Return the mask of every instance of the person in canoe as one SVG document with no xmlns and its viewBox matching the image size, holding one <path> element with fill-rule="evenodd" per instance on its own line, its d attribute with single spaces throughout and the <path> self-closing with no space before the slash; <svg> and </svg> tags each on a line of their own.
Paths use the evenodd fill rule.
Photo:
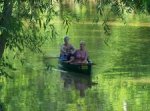
<svg viewBox="0 0 150 111">
<path fill-rule="evenodd" d="M 60 52 L 60 59 L 66 61 L 70 60 L 70 57 L 75 53 L 75 49 L 69 42 L 69 38 L 70 37 L 66 36 L 64 38 L 64 43 L 61 47 Z"/>
<path fill-rule="evenodd" d="M 74 53 L 75 57 L 75 62 L 78 63 L 87 63 L 88 61 L 87 62 L 88 57 L 87 52 L 85 49 L 85 43 L 86 42 L 82 41 L 80 43 L 80 48 L 76 50 L 75 55 Z"/>
<path fill-rule="evenodd" d="M 70 63 L 88 63 L 88 55 L 86 50 L 85 49 L 85 43 L 86 42 L 82 41 L 80 43 L 80 48 L 76 50 L 73 56 L 71 56 L 71 59 L 67 62 Z"/>
</svg>

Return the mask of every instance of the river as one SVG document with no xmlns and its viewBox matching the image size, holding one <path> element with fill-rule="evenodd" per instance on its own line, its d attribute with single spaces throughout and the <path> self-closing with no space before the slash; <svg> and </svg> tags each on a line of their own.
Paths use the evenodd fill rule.
<svg viewBox="0 0 150 111">
<path fill-rule="evenodd" d="M 0 103 L 5 107 L 6 111 L 150 111 L 150 27 L 146 26 L 140 26 L 120 25 L 122 26 L 111 25 L 111 35 L 109 36 L 105 35 L 102 26 L 96 24 L 84 23 L 74 23 L 70 28 L 68 34 L 70 37 L 70 42 L 78 49 L 80 40 L 84 40 L 86 43 L 86 48 L 88 52 L 90 58 L 96 65 L 93 66 L 92 74 L 89 76 L 64 71 L 57 69 L 58 63 L 56 58 L 44 59 L 41 54 L 25 53 L 25 58 L 23 64 L 19 63 L 16 63 L 16 67 L 20 67 L 12 74 L 14 76 L 13 79 L 5 78 L 0 78 Z M 59 54 L 59 48 L 63 41 L 63 37 L 65 36 L 65 32 L 61 26 L 59 37 L 54 39 L 48 43 L 43 46 L 43 50 L 45 54 L 50 56 L 57 57 Z"/>
</svg>

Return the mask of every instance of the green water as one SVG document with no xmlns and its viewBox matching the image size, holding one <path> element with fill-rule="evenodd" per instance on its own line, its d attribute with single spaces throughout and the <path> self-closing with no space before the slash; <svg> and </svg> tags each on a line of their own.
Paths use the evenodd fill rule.
<svg viewBox="0 0 150 111">
<path fill-rule="evenodd" d="M 69 31 L 70 41 L 74 46 L 78 48 L 78 44 L 80 40 L 86 41 L 86 47 L 88 51 L 90 59 L 96 64 L 93 68 L 92 76 L 89 76 L 67 72 L 60 70 L 56 67 L 58 66 L 57 59 L 43 59 L 42 54 L 34 54 L 30 52 L 25 53 L 24 65 L 18 62 L 14 63 L 18 70 L 10 74 L 15 78 L 11 79 L 0 77 L 0 103 L 2 104 L 6 111 L 150 111 L 150 44 L 150 27 L 119 26 L 111 26 L 112 30 L 112 34 L 109 36 L 104 35 L 102 27 L 98 25 L 89 24 L 83 23 L 78 24 L 73 24 Z M 62 26 L 59 36 L 61 36 L 43 46 L 43 50 L 46 55 L 53 56 L 59 56 L 59 48 L 65 34 Z"/>
</svg>

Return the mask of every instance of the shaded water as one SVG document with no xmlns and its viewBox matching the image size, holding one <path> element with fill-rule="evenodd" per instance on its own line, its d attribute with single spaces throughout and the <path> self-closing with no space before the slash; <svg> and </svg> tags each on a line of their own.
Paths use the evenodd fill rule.
<svg viewBox="0 0 150 111">
<path fill-rule="evenodd" d="M 70 42 L 77 48 L 80 40 L 85 40 L 88 51 L 90 57 L 96 65 L 93 68 L 93 73 L 89 76 L 62 71 L 57 69 L 58 64 L 56 58 L 50 59 L 44 59 L 39 55 L 34 55 L 31 53 L 27 53 L 25 62 L 23 66 L 17 62 L 15 66 L 20 68 L 13 74 L 15 78 L 11 79 L 0 78 L 0 102 L 7 111 L 150 111 L 150 47 L 150 27 L 116 26 L 112 26 L 112 36 L 107 36 L 103 34 L 103 29 L 97 25 L 89 24 L 75 24 L 70 28 L 69 32 L 70 38 L 71 36 Z M 50 43 L 48 43 L 42 48 L 46 53 L 51 56 L 58 56 L 59 52 L 59 48 L 64 36 L 64 30 L 62 30 L 62 33 L 60 33 L 61 38 L 58 38 Z M 108 38 L 107 44 L 105 42 Z"/>
</svg>

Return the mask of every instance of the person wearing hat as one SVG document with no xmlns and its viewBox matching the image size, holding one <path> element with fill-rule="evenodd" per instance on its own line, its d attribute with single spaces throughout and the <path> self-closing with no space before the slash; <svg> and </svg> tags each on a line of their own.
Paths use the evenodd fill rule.
<svg viewBox="0 0 150 111">
<path fill-rule="evenodd" d="M 65 61 L 71 60 L 70 59 L 70 57 L 74 54 L 75 50 L 75 49 L 69 42 L 69 38 L 70 37 L 66 36 L 64 38 L 64 43 L 61 47 L 60 52 L 60 58 Z"/>
</svg>

